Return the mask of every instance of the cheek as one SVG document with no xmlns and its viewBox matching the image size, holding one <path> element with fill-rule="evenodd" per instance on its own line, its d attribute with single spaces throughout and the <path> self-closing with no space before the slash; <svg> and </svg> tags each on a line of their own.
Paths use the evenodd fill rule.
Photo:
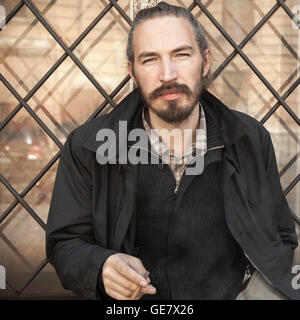
<svg viewBox="0 0 300 320">
<path fill-rule="evenodd" d="M 154 73 L 146 70 L 146 71 L 141 74 L 137 77 L 138 82 L 143 92 L 147 94 L 152 92 L 157 86 L 157 82 L 156 77 Z"/>
<path fill-rule="evenodd" d="M 195 63 L 194 68 L 191 68 L 190 73 L 191 76 L 194 80 L 201 77 L 202 70 L 202 66 L 198 64 L 196 64 Z"/>
<path fill-rule="evenodd" d="M 194 68 L 194 69 L 191 74 L 190 80 L 192 84 L 193 89 L 194 88 L 197 88 L 201 82 L 202 76 L 202 70 L 200 65 L 199 68 Z"/>
<path fill-rule="evenodd" d="M 181 78 L 184 82 L 186 84 L 190 87 L 194 87 L 195 81 L 196 83 L 198 79 L 201 79 L 201 64 L 200 64 L 196 61 L 193 63 L 188 63 L 188 65 L 182 66 L 181 66 L 179 74 L 179 78 Z"/>
</svg>

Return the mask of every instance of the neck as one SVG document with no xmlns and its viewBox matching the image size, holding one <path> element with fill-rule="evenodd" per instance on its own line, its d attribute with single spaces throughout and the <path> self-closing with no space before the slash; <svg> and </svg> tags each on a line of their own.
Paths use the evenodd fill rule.
<svg viewBox="0 0 300 320">
<path fill-rule="evenodd" d="M 176 154 L 180 155 L 184 153 L 192 143 L 196 141 L 196 130 L 199 124 L 200 111 L 199 104 L 194 109 L 189 117 L 185 120 L 179 123 L 170 123 L 166 122 L 157 116 L 151 109 L 147 109 L 148 111 L 146 114 L 146 119 L 152 129 L 159 130 L 162 140 L 168 145 L 169 149 L 173 150 Z"/>
</svg>

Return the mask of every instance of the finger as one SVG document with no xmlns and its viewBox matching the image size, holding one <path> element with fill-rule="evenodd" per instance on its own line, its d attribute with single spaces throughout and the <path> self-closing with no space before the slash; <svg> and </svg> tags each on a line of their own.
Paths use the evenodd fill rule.
<svg viewBox="0 0 300 320">
<path fill-rule="evenodd" d="M 148 288 L 149 286 L 146 288 L 141 289 L 137 296 L 136 296 L 135 300 L 139 300 L 140 299 L 146 294 L 156 294 L 156 287 L 155 289 L 152 285 L 150 288 Z"/>
<path fill-rule="evenodd" d="M 142 288 L 140 291 L 140 293 L 145 294 L 156 294 L 156 288 L 154 286 L 150 285 L 149 284 L 146 288 Z"/>
<path fill-rule="evenodd" d="M 119 300 L 131 300 L 130 297 L 126 296 L 123 295 L 116 291 L 112 290 L 110 290 L 109 295 L 113 298 Z M 144 295 L 144 294 L 140 292 L 136 297 L 134 300 L 140 300 Z"/>
<path fill-rule="evenodd" d="M 137 289 L 136 289 L 131 297 L 131 300 L 135 300 L 135 298 L 139 297 L 139 299 L 142 295 L 147 294 L 154 294 L 156 293 L 156 289 L 152 286 L 149 286 L 146 288 L 141 289 L 141 287 L 137 287 Z"/>
<path fill-rule="evenodd" d="M 119 262 L 112 267 L 121 275 L 137 285 L 141 286 L 142 287 L 146 287 L 148 284 L 146 280 L 144 279 L 143 275 L 140 274 L 130 266 L 121 260 L 119 260 Z"/>
<path fill-rule="evenodd" d="M 117 292 L 121 295 L 128 298 L 129 299 L 132 295 L 134 291 L 130 290 L 127 289 L 115 282 L 110 280 L 109 279 L 106 283 L 106 289 L 107 291 L 114 290 L 112 291 Z"/>
<path fill-rule="evenodd" d="M 111 289 L 108 294 L 110 296 L 115 299 L 120 300 L 128 300 L 131 298 L 126 296 L 125 296 L 116 291 L 115 291 Z"/>
<path fill-rule="evenodd" d="M 105 275 L 103 278 L 103 282 L 105 286 L 109 285 L 107 283 L 109 280 L 116 283 L 120 286 L 123 287 L 128 290 L 133 291 L 137 288 L 137 284 L 131 281 L 122 275 L 116 270 L 114 269 L 109 269 L 111 270 L 106 270 Z"/>
</svg>

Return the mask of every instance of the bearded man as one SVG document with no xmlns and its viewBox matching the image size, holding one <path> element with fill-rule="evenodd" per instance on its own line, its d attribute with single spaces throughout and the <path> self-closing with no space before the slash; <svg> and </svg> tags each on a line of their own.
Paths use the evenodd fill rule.
<svg viewBox="0 0 300 320">
<path fill-rule="evenodd" d="M 276 297 L 298 299 L 300 295 L 291 285 L 294 250 L 297 246 L 295 227 L 281 187 L 274 152 L 269 133 L 258 121 L 240 112 L 231 110 L 208 91 L 211 53 L 200 25 L 188 10 L 161 2 L 155 7 L 142 10 L 137 14 L 130 31 L 127 44 L 128 70 L 136 87 L 112 112 L 90 121 L 72 132 L 69 136 L 62 152 L 53 194 L 47 226 L 47 257 L 54 266 L 63 286 L 77 294 L 90 299 L 241 299 L 247 285 L 254 277 L 260 277 Z M 124 135 L 119 133 L 119 123 L 126 121 L 128 134 L 137 128 L 146 133 L 147 144 L 138 151 L 147 153 L 149 159 L 159 159 L 158 163 L 132 163 L 129 158 L 124 162 L 124 154 L 132 145 L 124 146 Z M 105 142 L 95 138 L 103 128 L 115 133 L 117 149 L 112 160 L 105 163 L 96 161 L 105 156 L 102 148 Z M 194 165 L 196 158 L 203 161 L 202 170 L 194 174 L 186 174 Z"/>
</svg>

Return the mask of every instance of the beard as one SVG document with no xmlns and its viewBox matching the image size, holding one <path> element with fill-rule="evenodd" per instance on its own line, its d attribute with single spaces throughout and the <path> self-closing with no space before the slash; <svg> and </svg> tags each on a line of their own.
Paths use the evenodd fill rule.
<svg viewBox="0 0 300 320">
<path fill-rule="evenodd" d="M 184 121 L 189 118 L 196 106 L 198 106 L 200 97 L 201 97 L 203 90 L 203 82 L 202 71 L 201 74 L 201 78 L 196 81 L 195 88 L 191 89 L 185 84 L 172 83 L 163 85 L 155 90 L 147 96 L 143 92 L 137 80 L 137 87 L 140 92 L 143 101 L 145 106 L 158 116 L 159 118 L 168 123 L 175 124 L 180 123 Z M 172 90 L 173 89 L 178 92 L 182 93 L 181 97 L 185 96 L 187 99 L 183 102 L 180 101 L 180 99 L 170 101 L 166 100 L 162 103 L 167 104 L 167 108 L 161 109 L 154 107 L 155 101 L 157 99 L 162 95 L 165 90 Z"/>
</svg>

